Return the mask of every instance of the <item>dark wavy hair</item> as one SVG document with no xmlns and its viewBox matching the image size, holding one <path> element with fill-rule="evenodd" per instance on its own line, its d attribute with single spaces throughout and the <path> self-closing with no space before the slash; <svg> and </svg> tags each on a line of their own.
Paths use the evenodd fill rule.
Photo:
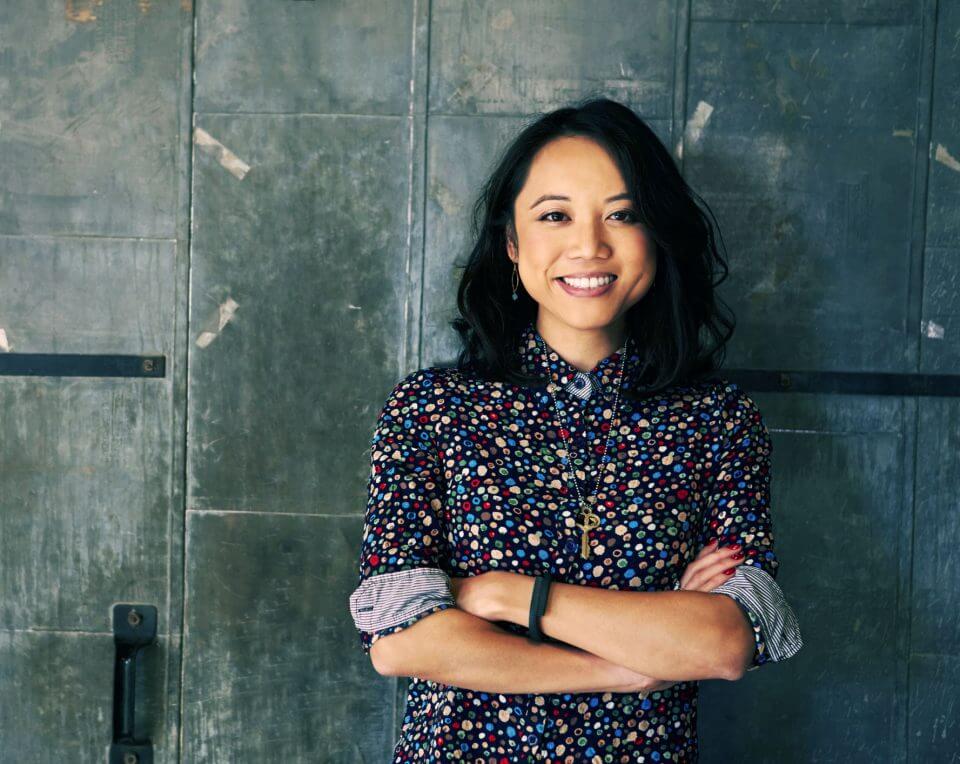
<svg viewBox="0 0 960 764">
<path fill-rule="evenodd" d="M 455 366 L 487 379 L 522 385 L 546 385 L 548 378 L 523 374 L 517 349 L 521 330 L 537 315 L 538 305 L 520 285 L 517 300 L 512 300 L 512 263 L 506 255 L 507 236 L 516 243 L 514 207 L 536 153 L 554 139 L 567 136 L 588 137 L 605 149 L 618 167 L 635 204 L 639 219 L 657 246 L 657 272 L 654 285 L 626 314 L 626 331 L 636 339 L 641 358 L 636 385 L 622 393 L 638 400 L 676 384 L 691 384 L 714 374 L 723 362 L 726 344 L 734 332 L 735 316 L 723 316 L 719 308 L 730 309 L 713 291 L 729 275 L 727 266 L 717 247 L 719 228 L 707 204 L 686 184 L 667 149 L 645 122 L 628 107 L 608 98 L 592 98 L 536 117 L 504 148 L 473 206 L 472 237 L 474 242 L 463 271 L 457 294 L 458 317 L 450 322 L 461 342 Z"/>
</svg>

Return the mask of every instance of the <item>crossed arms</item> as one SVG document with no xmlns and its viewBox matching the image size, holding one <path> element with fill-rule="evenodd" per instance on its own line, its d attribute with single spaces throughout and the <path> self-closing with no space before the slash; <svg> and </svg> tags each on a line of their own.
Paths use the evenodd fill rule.
<svg viewBox="0 0 960 764">
<path fill-rule="evenodd" d="M 642 675 L 674 681 L 720 678 L 732 680 L 741 678 L 756 648 L 753 633 L 737 602 L 724 594 L 693 591 L 667 591 L 647 592 L 610 590 L 553 582 L 546 611 L 541 620 L 541 632 L 565 644 L 535 643 L 492 624 L 496 620 L 526 625 L 533 577 L 492 571 L 486 594 L 470 598 L 476 613 L 486 607 L 485 618 L 457 607 L 441 607 L 429 617 L 421 617 L 412 625 L 376 640 L 369 651 L 376 670 L 384 675 L 413 676 L 480 691 L 512 693 L 547 692 L 583 692 L 609 690 L 624 677 L 623 667 Z M 469 583 L 485 576 L 461 580 Z"/>
</svg>

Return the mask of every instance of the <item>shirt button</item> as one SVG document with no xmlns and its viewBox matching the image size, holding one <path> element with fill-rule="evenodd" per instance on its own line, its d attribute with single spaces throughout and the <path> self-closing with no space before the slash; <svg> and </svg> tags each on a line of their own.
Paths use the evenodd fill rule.
<svg viewBox="0 0 960 764">
<path fill-rule="evenodd" d="M 582 377 L 578 376 L 575 380 L 575 386 L 579 388 L 582 388 L 584 384 L 584 380 Z"/>
</svg>

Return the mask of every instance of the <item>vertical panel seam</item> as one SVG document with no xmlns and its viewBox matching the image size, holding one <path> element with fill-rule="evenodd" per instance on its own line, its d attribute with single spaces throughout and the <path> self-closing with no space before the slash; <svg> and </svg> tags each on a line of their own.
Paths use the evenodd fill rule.
<svg viewBox="0 0 960 764">
<path fill-rule="evenodd" d="M 189 65 L 189 109 L 187 124 L 187 137 L 189 149 L 187 153 L 187 216 L 185 238 L 186 273 L 185 328 L 180 334 L 184 340 L 183 363 L 183 399 L 181 441 L 183 460 L 180 478 L 182 502 L 177 511 L 182 511 L 181 542 L 181 582 L 179 654 L 179 666 L 180 670 L 178 700 L 176 712 L 178 728 L 175 761 L 182 761 L 184 748 L 185 728 L 184 702 L 185 698 L 187 604 L 188 524 L 189 401 L 190 391 L 189 377 L 192 286 L 192 233 L 194 217 L 194 182 L 195 148 L 192 136 L 195 117 L 195 94 L 198 29 L 197 0 L 192 0 L 190 7 L 190 27 L 191 33 Z M 181 127 L 180 133 L 182 138 L 184 132 Z"/>
<path fill-rule="evenodd" d="M 926 0 L 923 7 L 918 92 L 926 86 L 927 99 L 925 113 L 919 114 L 923 99 L 918 97 L 917 130 L 914 155 L 915 168 L 914 196 L 911 212 L 911 277 L 916 274 L 917 284 L 911 291 L 912 297 L 908 306 L 908 315 L 912 330 L 908 335 L 916 338 L 915 370 L 919 372 L 923 365 L 923 343 L 920 322 L 923 318 L 927 206 L 930 170 L 930 151 L 935 90 L 935 71 L 939 5 L 937 0 Z M 904 603 L 898 603 L 898 612 L 906 613 L 904 688 L 903 718 L 899 726 L 900 748 L 906 761 L 910 761 L 911 669 L 913 626 L 913 573 L 915 565 L 918 458 L 921 414 L 924 398 L 917 395 L 912 404 L 913 438 L 911 459 L 912 475 L 912 491 L 909 516 L 910 521 Z"/>
</svg>

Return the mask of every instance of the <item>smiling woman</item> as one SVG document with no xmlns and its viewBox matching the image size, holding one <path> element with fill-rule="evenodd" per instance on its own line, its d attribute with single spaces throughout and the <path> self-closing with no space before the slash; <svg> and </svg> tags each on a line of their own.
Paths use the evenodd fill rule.
<svg viewBox="0 0 960 764">
<path fill-rule="evenodd" d="M 793 656 L 802 645 L 796 617 L 777 584 L 770 497 L 772 442 L 756 403 L 738 385 L 715 375 L 734 322 L 718 313 L 714 290 L 717 270 L 727 274 L 707 215 L 680 176 L 668 152 L 638 116 L 621 104 L 602 99 L 548 113 L 525 128 L 504 152 L 474 207 L 474 244 L 457 294 L 461 316 L 452 323 L 463 344 L 456 365 L 419 369 L 398 382 L 382 408 L 371 446 L 371 471 L 357 586 L 349 601 L 362 644 L 382 674 L 412 677 L 394 761 L 696 761 L 698 680 L 740 678 L 746 671 Z"/>
</svg>

